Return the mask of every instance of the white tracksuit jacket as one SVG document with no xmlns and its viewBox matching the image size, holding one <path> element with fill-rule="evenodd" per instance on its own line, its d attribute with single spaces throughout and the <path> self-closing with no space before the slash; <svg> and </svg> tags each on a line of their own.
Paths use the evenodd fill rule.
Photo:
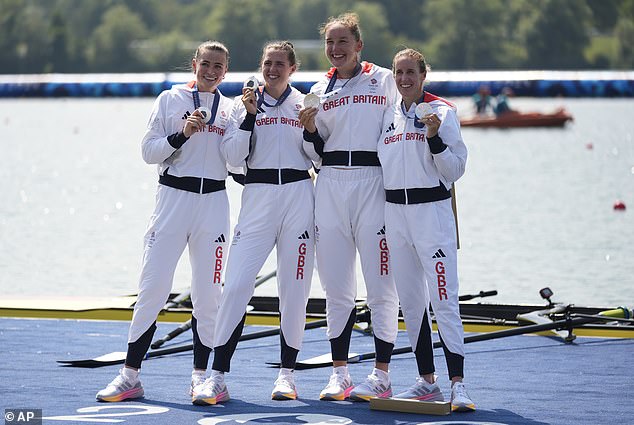
<svg viewBox="0 0 634 425">
<path fill-rule="evenodd" d="M 233 103 L 217 90 L 215 94 L 207 92 L 199 92 L 201 106 L 212 108 L 215 96 L 220 96 L 215 121 L 186 140 L 182 134 L 186 116 L 195 110 L 193 98 L 194 82 L 187 84 L 176 85 L 160 94 L 155 102 L 142 143 L 142 156 L 147 164 L 157 164 L 160 179 L 169 178 L 171 182 L 189 180 L 192 191 L 175 188 L 171 185 L 159 184 L 156 197 L 156 206 L 145 235 L 145 244 L 139 294 L 130 328 L 129 342 L 137 341 L 151 326 L 168 298 L 175 269 L 185 246 L 189 244 L 189 252 L 192 269 L 191 299 L 193 304 L 193 315 L 196 320 L 198 337 L 206 347 L 213 347 L 215 320 L 221 293 L 222 276 L 229 236 L 229 206 L 226 191 L 222 189 L 211 191 L 201 190 L 201 178 L 208 179 L 216 186 L 223 186 L 227 175 L 227 166 L 220 148 L 220 142 L 226 131 Z"/>
<path fill-rule="evenodd" d="M 378 163 L 355 163 L 353 157 L 360 152 L 376 159 L 376 141 L 380 134 L 383 114 L 398 98 L 395 82 L 389 70 L 363 61 L 360 73 L 348 80 L 337 80 L 331 93 L 325 93 L 335 70 L 331 70 L 311 88 L 311 92 L 320 96 L 321 102 L 316 118 L 317 130 L 324 142 L 322 164 L 315 189 L 316 254 L 319 276 L 327 298 L 328 337 L 332 340 L 342 335 L 355 304 L 357 289 L 355 267 L 356 249 L 360 254 L 361 264 L 367 291 L 367 303 L 371 310 L 374 334 L 378 339 L 392 344 L 396 338 L 398 306 L 397 296 L 389 266 L 389 257 L 384 234 L 384 194 L 380 167 Z M 344 156 L 344 161 L 333 165 L 327 165 L 327 156 L 336 151 Z"/>
<path fill-rule="evenodd" d="M 243 190 L 241 208 L 228 259 L 225 285 L 216 330 L 216 347 L 226 345 L 241 322 L 248 303 L 254 291 L 253 282 L 274 246 L 277 246 L 277 274 L 281 319 L 281 331 L 287 345 L 296 350 L 301 348 L 305 322 L 305 311 L 310 289 L 314 262 L 314 187 L 311 179 L 306 177 L 313 164 L 303 147 L 303 128 L 297 116 L 303 105 L 304 95 L 293 87 L 280 105 L 260 87 L 260 96 L 264 96 L 256 116 L 248 115 L 240 97 L 236 97 L 228 131 L 222 142 L 222 148 L 230 165 L 237 167 L 246 165 L 246 183 Z M 215 359 L 221 353 L 230 358 L 234 350 L 223 351 L 216 348 L 214 367 L 222 371 L 229 368 L 228 359 Z M 265 171 L 275 180 L 268 182 L 252 182 L 254 174 Z M 280 183 L 285 169 L 300 175 L 300 180 Z M 313 160 L 319 160 L 318 156 L 313 153 Z"/>
<path fill-rule="evenodd" d="M 467 150 L 461 136 L 459 122 L 454 106 L 447 101 L 426 92 L 423 101 L 429 104 L 441 121 L 437 137 L 427 140 L 425 127 L 417 128 L 414 124 L 416 104 L 412 104 L 409 111 L 404 111 L 401 101 L 384 113 L 383 132 L 378 142 L 378 151 L 383 170 L 384 185 L 388 195 L 388 201 L 385 206 L 386 232 L 391 255 L 391 262 L 401 305 L 412 347 L 417 348 L 421 326 L 430 326 L 422 321 L 430 301 L 439 326 L 440 333 L 449 352 L 464 358 L 463 332 L 458 303 L 457 246 L 455 222 L 448 190 L 464 174 L 467 155 Z M 440 199 L 416 199 L 412 189 L 425 193 L 433 190 L 446 194 Z M 389 202 L 389 191 L 409 189 L 403 203 Z"/>
</svg>

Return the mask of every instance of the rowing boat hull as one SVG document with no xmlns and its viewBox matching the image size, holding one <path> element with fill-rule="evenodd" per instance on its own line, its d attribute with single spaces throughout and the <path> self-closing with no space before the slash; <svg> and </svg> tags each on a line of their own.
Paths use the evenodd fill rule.
<svg viewBox="0 0 634 425">
<path fill-rule="evenodd" d="M 511 112 L 496 116 L 475 117 L 461 120 L 461 127 L 491 128 L 511 128 L 534 127 L 563 127 L 568 121 L 572 121 L 573 117 L 565 110 L 561 109 L 553 113 L 548 114 L 542 113 L 527 113 Z"/>
<path fill-rule="evenodd" d="M 0 317 L 87 320 L 102 320 L 131 321 L 135 297 L 128 296 L 105 299 L 73 299 L 63 298 L 35 301 L 31 299 L 4 300 L 0 302 Z M 462 302 L 460 308 L 464 326 L 466 332 L 491 332 L 520 326 L 516 316 L 545 309 L 544 305 L 512 304 L 498 304 Z M 250 303 L 253 308 L 247 315 L 246 325 L 279 326 L 279 303 L 276 297 L 253 296 Z M 577 335 L 586 336 L 624 338 L 634 338 L 634 326 L 620 326 L 596 324 L 585 326 L 574 331 Z M 191 318 L 191 307 L 185 303 L 184 307 L 167 309 L 161 312 L 158 318 L 159 322 L 183 323 Z M 307 321 L 323 319 L 325 315 L 325 299 L 311 298 L 307 306 Z M 595 314 L 607 309 L 599 307 L 582 307 L 572 306 L 570 313 Z M 405 325 L 400 316 L 399 328 L 404 331 Z"/>
</svg>

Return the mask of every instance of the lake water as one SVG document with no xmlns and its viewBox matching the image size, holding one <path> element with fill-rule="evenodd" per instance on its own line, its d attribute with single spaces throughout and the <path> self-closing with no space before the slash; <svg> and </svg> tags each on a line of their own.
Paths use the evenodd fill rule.
<svg viewBox="0 0 634 425">
<path fill-rule="evenodd" d="M 500 293 L 486 302 L 530 303 L 541 302 L 537 291 L 544 286 L 553 288 L 555 300 L 584 305 L 615 306 L 634 302 L 634 99 L 547 99 L 513 98 L 513 106 L 524 111 L 549 111 L 564 105 L 576 119 L 564 129 L 462 129 L 469 152 L 466 175 L 457 183 L 460 240 L 459 267 L 462 294 L 495 289 Z M 129 294 L 136 291 L 144 230 L 153 208 L 157 176 L 154 166 L 145 165 L 140 156 L 140 141 L 154 99 L 0 99 L 0 124 L 3 164 L 0 168 L 0 296 L 97 296 Z M 189 265 L 186 252 L 176 273 L 174 291 L 184 290 L 189 286 Z M 239 212 L 240 186 L 229 183 L 233 226 Z M 453 99 L 464 116 L 470 111 L 469 98 Z M 263 296 L 277 293 L 272 281 L 257 290 Z M 620 198 L 629 208 L 625 211 L 613 211 L 613 203 Z M 318 280 L 314 278 L 312 296 L 323 296 Z M 275 258 L 271 255 L 262 272 L 275 270 Z M 365 293 L 359 271 L 359 296 Z"/>
</svg>

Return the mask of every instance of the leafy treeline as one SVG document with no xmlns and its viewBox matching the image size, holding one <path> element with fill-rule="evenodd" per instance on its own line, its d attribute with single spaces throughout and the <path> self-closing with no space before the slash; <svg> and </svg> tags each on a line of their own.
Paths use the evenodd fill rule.
<svg viewBox="0 0 634 425">
<path fill-rule="evenodd" d="M 268 0 L 0 0 L 0 73 L 174 72 L 188 70 L 192 52 L 201 41 L 212 39 L 223 41 L 231 51 L 231 71 L 249 71 L 257 68 L 262 46 L 267 40 L 286 39 L 294 41 L 305 71 L 327 68 L 317 27 L 329 17 L 351 9 L 360 15 L 365 45 L 362 57 L 388 67 L 394 53 L 404 46 L 421 49 L 434 69 L 457 70 L 528 69 L 634 69 L 634 0 Z"/>
</svg>

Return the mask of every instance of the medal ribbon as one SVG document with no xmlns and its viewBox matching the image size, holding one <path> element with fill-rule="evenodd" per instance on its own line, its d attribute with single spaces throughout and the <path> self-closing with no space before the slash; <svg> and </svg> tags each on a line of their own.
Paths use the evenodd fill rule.
<svg viewBox="0 0 634 425">
<path fill-rule="evenodd" d="M 336 68 L 335 70 L 332 77 L 331 78 L 324 94 L 327 94 L 332 91 L 335 85 L 337 80 L 338 71 Z M 354 69 L 352 77 L 342 85 L 342 87 L 337 90 L 337 92 L 343 89 L 352 79 L 358 75 L 362 68 L 361 64 L 357 63 Z M 333 96 L 336 92 L 332 94 Z"/>
<path fill-rule="evenodd" d="M 281 105 L 292 92 L 290 85 L 288 85 L 283 94 L 279 97 L 274 105 L 269 104 L 264 101 L 264 92 L 258 89 L 256 90 L 257 102 L 257 107 L 260 111 L 262 104 L 268 107 L 276 107 Z"/>
<path fill-rule="evenodd" d="M 211 125 L 214 123 L 218 108 L 219 104 L 220 96 L 220 92 L 215 92 L 213 102 L 211 110 L 211 118 L 206 124 Z M 196 84 L 194 87 L 192 93 L 194 108 L 197 109 L 201 107 L 199 92 Z"/>
<path fill-rule="evenodd" d="M 425 124 L 419 121 L 418 117 L 414 114 L 414 126 L 417 128 L 424 128 Z M 423 103 L 425 95 L 425 94 L 424 90 L 422 95 L 415 104 L 416 105 Z M 407 115 L 407 113 L 404 109 L 404 105 L 402 102 L 401 107 L 405 115 Z"/>
</svg>

